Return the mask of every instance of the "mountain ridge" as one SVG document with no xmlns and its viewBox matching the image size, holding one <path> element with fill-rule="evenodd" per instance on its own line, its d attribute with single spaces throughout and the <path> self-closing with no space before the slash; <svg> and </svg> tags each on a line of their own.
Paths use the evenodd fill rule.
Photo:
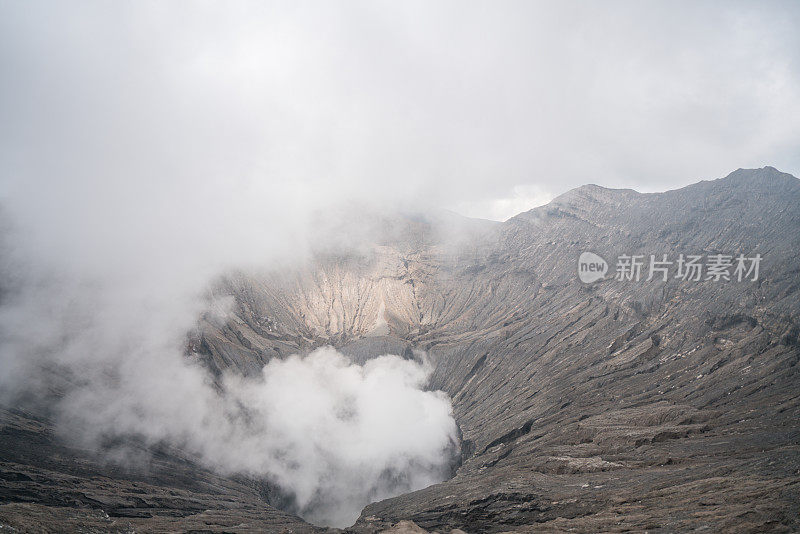
<svg viewBox="0 0 800 534">
<path fill-rule="evenodd" d="M 587 185 L 495 226 L 491 231 L 452 247 L 412 236 L 399 247 L 387 242 L 363 248 L 363 255 L 348 262 L 322 257 L 295 272 L 239 273 L 220 280 L 215 292 L 234 297 L 234 314 L 223 322 L 204 317 L 189 340 L 187 352 L 216 374 L 233 370 L 252 375 L 270 360 L 332 344 L 359 362 L 387 351 L 425 350 L 434 367 L 430 386 L 450 395 L 461 434 L 461 464 L 450 481 L 368 505 L 351 532 L 378 532 L 406 519 L 435 531 L 497 532 L 662 530 L 785 531 L 800 528 L 795 504 L 800 496 L 800 403 L 796 386 L 800 373 L 800 274 L 795 255 L 800 246 L 800 180 L 768 167 L 735 171 L 724 178 L 661 193 L 646 194 Z M 588 249 L 609 260 L 621 254 L 763 254 L 761 279 L 738 282 L 662 280 L 621 281 L 611 276 L 588 286 L 577 279 L 577 257 Z M 41 495 L 67 495 L 60 478 L 40 472 L 13 445 L 3 448 L 2 473 L 19 473 L 32 480 L 4 478 L 0 520 L 20 526 L 19 503 L 39 499 L 69 509 L 67 498 L 45 500 Z M 150 516 L 116 521 L 148 530 L 169 524 L 163 515 L 179 502 L 161 508 L 149 505 L 135 509 Z M 88 509 L 132 509 L 127 488 L 121 497 L 106 496 L 106 505 L 78 499 Z M 23 422 L 5 423 L 0 430 L 20 444 Z M 220 516 L 236 516 L 226 504 L 197 496 Z M 188 474 L 198 469 L 174 463 L 168 453 L 161 468 Z M 280 507 L 280 495 L 262 490 L 263 501 Z M 291 528 L 309 528 L 280 517 Z M 210 530 L 231 528 L 212 521 Z M 125 474 L 112 475 L 124 487 Z M 172 481 L 155 478 L 167 490 Z M 193 512 L 185 524 L 200 518 Z"/>
</svg>

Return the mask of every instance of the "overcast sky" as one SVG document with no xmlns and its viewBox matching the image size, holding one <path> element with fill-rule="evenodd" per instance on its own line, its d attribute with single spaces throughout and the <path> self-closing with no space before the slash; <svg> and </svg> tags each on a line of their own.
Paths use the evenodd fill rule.
<svg viewBox="0 0 800 534">
<path fill-rule="evenodd" d="M 146 214 L 175 208 L 189 210 L 225 201 L 249 203 L 240 215 L 245 222 L 252 205 L 309 206 L 332 201 L 379 199 L 403 203 L 425 202 L 474 216 L 504 219 L 585 182 L 654 192 L 724 175 L 740 167 L 773 166 L 798 176 L 800 168 L 800 2 L 445 2 L 9 2 L 0 2 L 0 201 L 21 213 L 41 210 L 74 219 L 102 204 L 111 214 Z"/>
</svg>

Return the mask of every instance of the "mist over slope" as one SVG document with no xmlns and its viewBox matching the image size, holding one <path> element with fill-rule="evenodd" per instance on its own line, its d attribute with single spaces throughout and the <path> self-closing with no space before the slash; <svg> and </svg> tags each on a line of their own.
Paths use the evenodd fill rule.
<svg viewBox="0 0 800 534">
<path fill-rule="evenodd" d="M 349 526 L 367 503 L 434 484 L 449 476 L 460 448 L 450 400 L 443 392 L 426 390 L 432 369 L 423 352 L 400 351 L 404 357 L 390 355 L 391 349 L 354 362 L 322 343 L 271 361 L 264 359 L 247 367 L 253 372 L 243 377 L 231 369 L 209 366 L 193 352 L 199 317 L 208 324 L 225 325 L 236 303 L 232 295 L 220 295 L 212 277 L 201 284 L 196 273 L 170 287 L 171 278 L 180 279 L 184 264 L 140 273 L 114 270 L 114 260 L 74 273 L 66 263 L 40 264 L 19 253 L 11 255 L 7 292 L 0 303 L 0 396 L 5 405 L 37 410 L 52 417 L 56 434 L 63 443 L 90 451 L 114 466 L 141 468 L 150 461 L 144 448 L 164 446 L 184 450 L 193 460 L 223 475 L 244 475 L 269 485 L 283 508 L 320 525 Z M 354 247 L 365 242 L 334 230 L 324 240 L 325 254 L 358 254 Z M 192 264 L 208 269 L 216 260 L 204 264 L 196 253 Z"/>
<path fill-rule="evenodd" d="M 70 432 L 51 434 L 49 423 L 31 411 L 5 410 L 1 520 L 21 526 L 32 513 L 46 523 L 67 520 L 116 528 L 205 524 L 212 529 L 232 529 L 246 518 L 250 525 L 280 524 L 309 530 L 266 504 L 297 512 L 303 508 L 268 481 L 227 476 L 223 492 L 235 492 L 242 507 L 214 500 L 203 486 L 231 461 L 247 474 L 265 473 L 244 465 L 260 457 L 213 446 L 250 442 L 212 420 L 196 435 L 178 435 L 187 423 L 170 418 L 203 418 L 203 402 L 236 421 L 278 401 L 259 385 L 275 372 L 319 357 L 318 347 L 334 345 L 345 357 L 328 352 L 323 361 L 360 384 L 385 364 L 401 368 L 399 396 L 364 401 L 379 410 L 364 437 L 368 452 L 391 451 L 372 465 L 381 466 L 407 446 L 416 451 L 397 487 L 415 489 L 441 478 L 451 440 L 460 439 L 460 465 L 451 480 L 366 506 L 353 531 L 375 532 L 407 518 L 430 530 L 454 528 L 483 532 L 535 529 L 576 530 L 725 528 L 765 530 L 798 527 L 794 504 L 800 484 L 797 372 L 800 314 L 795 254 L 800 246 L 800 181 L 769 168 L 736 171 L 726 178 L 654 195 L 587 185 L 501 224 L 469 224 L 459 232 L 443 232 L 441 219 L 391 217 L 359 245 L 324 251 L 290 268 L 239 269 L 216 280 L 198 301 L 197 313 L 184 329 L 173 328 L 172 360 L 112 358 L 118 368 L 97 365 L 105 356 L 76 360 L 89 374 L 68 379 L 75 391 L 96 380 L 130 394 L 119 401 L 135 415 L 148 388 L 124 389 L 125 382 L 177 386 L 172 377 L 192 370 L 205 392 L 199 407 L 195 392 L 177 387 L 171 405 L 125 428 L 125 419 L 92 404 L 73 404 L 67 414 L 88 413 L 83 422 L 113 440 L 98 445 L 127 459 L 122 468 L 88 462 L 82 471 L 42 458 Z M 605 280 L 586 286 L 577 279 L 577 257 L 588 249 L 609 260 L 624 254 L 762 254 L 761 275 L 757 281 Z M 325 387 L 302 388 L 316 380 L 312 364 L 305 379 L 283 393 L 320 401 L 319 408 L 291 418 L 284 429 L 322 444 L 323 458 L 345 454 L 323 421 L 348 420 L 348 389 L 326 398 Z M 313 489 L 320 476 L 331 495 L 320 509 L 340 507 L 338 486 L 310 464 L 285 474 L 289 484 Z M 378 485 L 365 484 L 357 457 L 345 457 L 342 481 L 365 490 L 368 499 L 381 498 L 382 471 L 367 470 Z M 150 334 L 149 323 L 129 323 L 126 355 Z M 441 390 L 450 397 L 458 430 L 451 424 L 445 399 L 424 389 Z M 219 403 L 219 384 L 246 410 Z M 146 475 L 129 460 L 137 450 L 150 470 Z M 75 508 L 110 511 L 112 518 L 104 521 Z M 227 437 L 209 440 L 210 452 L 202 447 L 205 430 Z M 111 481 L 101 488 L 88 475 L 101 472 Z M 414 350 L 425 350 L 430 369 L 415 361 Z M 433 430 L 421 430 L 416 414 L 429 416 Z M 164 498 L 169 488 L 180 489 L 186 500 Z M 146 484 L 143 494 L 129 484 L 136 479 Z M 314 421 L 317 413 L 320 425 L 295 424 L 295 419 Z M 406 358 L 371 359 L 386 352 Z M 198 513 L 193 499 L 212 512 Z M 200 476 L 200 486 L 180 480 Z M 59 454 L 80 458 L 75 448 Z M 265 438 L 248 423 L 243 429 Z"/>
<path fill-rule="evenodd" d="M 791 505 L 798 495 L 797 361 L 800 314 L 795 253 L 800 247 L 800 181 L 770 168 L 735 171 L 728 177 L 654 195 L 587 185 L 510 220 L 456 254 L 425 242 L 409 250 L 377 249 L 369 263 L 350 265 L 322 261 L 312 272 L 289 279 L 249 278 L 231 280 L 229 290 L 237 299 L 236 319 L 223 328 L 204 328 L 201 351 L 213 365 L 246 368 L 249 362 L 305 344 L 334 342 L 360 355 L 366 347 L 392 343 L 425 348 L 436 366 L 432 384 L 450 394 L 463 436 L 463 464 L 453 481 L 367 507 L 359 524 L 365 531 L 410 517 L 425 528 L 455 527 L 487 531 L 535 522 L 558 528 L 594 531 L 627 527 L 683 530 L 708 525 L 763 529 L 798 524 Z M 613 280 L 613 274 L 597 284 L 583 285 L 577 278 L 577 256 L 589 249 L 612 261 L 618 255 L 666 255 L 762 254 L 759 281 L 688 281 L 674 278 L 646 280 L 646 265 L 640 282 Z M 370 326 L 381 316 L 389 327 L 388 336 L 370 337 Z M 700 506 L 714 515 L 708 521 L 687 511 Z M 752 509 L 762 491 L 774 496 Z"/>
</svg>

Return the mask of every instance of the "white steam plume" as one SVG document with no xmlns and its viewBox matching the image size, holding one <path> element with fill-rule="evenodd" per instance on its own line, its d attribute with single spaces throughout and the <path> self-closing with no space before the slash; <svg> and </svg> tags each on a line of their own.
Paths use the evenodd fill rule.
<svg viewBox="0 0 800 534">
<path fill-rule="evenodd" d="M 228 375 L 223 378 L 224 394 L 215 392 L 202 369 L 176 359 L 159 363 L 156 370 L 135 363 L 123 368 L 126 379 L 75 390 L 63 403 L 64 422 L 91 444 L 108 435 L 134 434 L 153 444 L 163 440 L 183 446 L 220 471 L 266 476 L 294 498 L 297 512 L 313 523 L 343 527 L 352 524 L 367 503 L 442 481 L 447 475 L 457 439 L 449 398 L 441 392 L 423 391 L 431 369 L 426 364 L 385 354 L 359 367 L 330 347 L 315 350 L 306 357 L 292 356 L 285 360 L 272 360 L 257 379 Z"/>
</svg>

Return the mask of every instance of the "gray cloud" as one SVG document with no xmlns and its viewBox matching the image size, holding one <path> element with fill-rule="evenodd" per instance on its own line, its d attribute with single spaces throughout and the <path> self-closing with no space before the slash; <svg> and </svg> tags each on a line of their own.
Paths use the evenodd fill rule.
<svg viewBox="0 0 800 534">
<path fill-rule="evenodd" d="M 800 123 L 799 9 L 793 2 L 605 3 L 469 2 L 409 3 L 110 3 L 4 4 L 2 22 L 2 140 L 6 174 L 23 183 L 11 189 L 64 200 L 63 194 L 120 202 L 216 201 L 219 194 L 236 201 L 242 189 L 262 199 L 305 196 L 326 201 L 333 190 L 339 197 L 426 199 L 442 205 L 514 196 L 513 186 L 537 185 L 553 195 L 588 181 L 653 190 L 723 175 L 733 168 L 771 164 L 793 173 L 800 169 L 797 146 Z"/>
</svg>

